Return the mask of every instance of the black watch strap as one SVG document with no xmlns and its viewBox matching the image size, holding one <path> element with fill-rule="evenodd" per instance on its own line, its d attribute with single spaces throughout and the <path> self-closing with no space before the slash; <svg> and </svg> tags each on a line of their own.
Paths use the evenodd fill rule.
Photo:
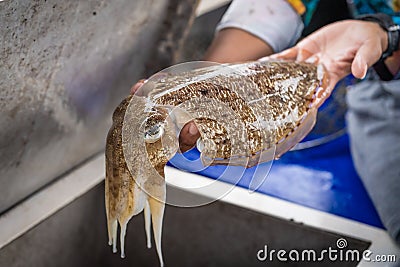
<svg viewBox="0 0 400 267">
<path fill-rule="evenodd" d="M 384 61 L 385 60 L 379 60 L 378 62 L 373 65 L 373 67 L 375 71 L 378 75 L 382 81 L 391 81 L 394 77 L 394 76 L 390 71 L 386 65 Z"/>
<path fill-rule="evenodd" d="M 392 55 L 395 50 L 396 52 L 399 48 L 400 32 L 399 34 L 400 26 L 396 24 L 395 24 L 390 16 L 386 14 L 382 13 L 379 13 L 375 14 L 364 15 L 357 17 L 357 19 L 365 21 L 369 21 L 378 23 L 382 29 L 384 29 L 388 34 L 388 48 L 383 53 L 380 60 L 384 60 L 388 57 Z"/>
</svg>

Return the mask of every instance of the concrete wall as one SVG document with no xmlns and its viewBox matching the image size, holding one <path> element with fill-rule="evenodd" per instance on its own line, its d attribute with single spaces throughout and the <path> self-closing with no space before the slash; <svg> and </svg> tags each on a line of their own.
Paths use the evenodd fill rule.
<svg viewBox="0 0 400 267">
<path fill-rule="evenodd" d="M 120 0 L 108 1 L 96 0 L 74 1 L 46 0 L 6 0 L 0 2 L 0 194 L 0 213 L 95 153 L 103 149 L 107 132 L 111 121 L 111 113 L 124 96 L 128 94 L 131 85 L 141 78 L 171 64 L 179 43 L 191 17 L 196 1 L 160 0 Z"/>
</svg>

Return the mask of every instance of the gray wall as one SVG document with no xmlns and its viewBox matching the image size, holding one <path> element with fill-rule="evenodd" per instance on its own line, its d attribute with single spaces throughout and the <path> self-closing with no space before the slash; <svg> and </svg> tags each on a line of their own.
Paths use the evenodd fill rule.
<svg viewBox="0 0 400 267">
<path fill-rule="evenodd" d="M 0 196 L 0 213 L 97 152 L 103 149 L 107 132 L 111 121 L 111 113 L 115 107 L 129 91 L 131 85 L 136 81 L 172 63 L 179 42 L 190 18 L 196 1 L 160 0 L 117 0 L 111 1 L 89 0 L 81 1 L 33 0 L 6 0 L 0 3 Z"/>
</svg>

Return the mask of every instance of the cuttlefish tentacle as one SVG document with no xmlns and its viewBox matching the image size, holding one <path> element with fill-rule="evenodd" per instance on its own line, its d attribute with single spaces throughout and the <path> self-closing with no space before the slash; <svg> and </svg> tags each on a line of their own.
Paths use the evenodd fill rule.
<svg viewBox="0 0 400 267">
<path fill-rule="evenodd" d="M 165 203 L 153 198 L 149 198 L 148 200 L 151 212 L 151 217 L 153 228 L 154 237 L 156 249 L 159 257 L 160 265 L 160 266 L 164 266 L 164 262 L 163 259 L 161 246 L 162 228 L 163 216 L 165 207 Z M 164 194 L 165 192 L 165 186 L 164 188 Z"/>
<path fill-rule="evenodd" d="M 151 247 L 150 238 L 150 224 L 152 224 L 153 228 L 154 241 L 159 258 L 160 266 L 164 266 L 161 245 L 162 229 L 162 225 L 165 206 L 166 192 L 166 188 L 164 168 L 170 157 L 175 154 L 178 148 L 178 144 L 176 136 L 170 132 L 175 131 L 171 121 L 159 124 L 155 124 L 150 127 L 152 136 L 147 138 L 151 140 L 145 145 L 148 160 L 151 164 L 146 166 L 150 168 L 145 171 L 148 176 L 153 178 L 144 181 L 143 188 L 148 194 L 147 198 L 148 212 L 146 212 L 146 205 L 145 208 L 145 226 L 147 234 L 147 246 Z M 159 119 L 165 119 L 169 114 L 164 110 L 159 111 L 155 117 L 159 116 Z M 158 131 L 169 133 L 164 140 L 164 136 L 158 134 Z M 153 136 L 159 137 L 159 139 L 154 142 Z M 171 150 L 164 149 L 167 145 Z M 162 129 L 154 130 L 158 127 L 162 127 Z"/>
<path fill-rule="evenodd" d="M 131 96 L 120 104 L 113 116 L 113 125 L 107 137 L 106 168 L 106 205 L 108 224 L 109 243 L 113 246 L 113 251 L 117 252 L 117 229 L 119 223 L 120 229 L 120 240 L 121 258 L 125 257 L 125 240 L 127 225 L 132 216 L 144 211 L 145 223 L 145 229 L 147 237 L 147 246 L 151 248 L 151 223 L 153 227 L 154 239 L 161 267 L 163 263 L 161 247 L 162 224 L 166 197 L 166 187 L 164 175 L 164 167 L 168 161 L 178 149 L 177 137 L 170 134 L 176 130 L 168 116 L 168 111 L 164 109 L 147 109 L 145 99 Z M 133 107 L 128 104 L 134 99 L 137 106 Z M 137 107 L 141 112 L 129 110 Z"/>
<path fill-rule="evenodd" d="M 106 154 L 106 174 L 105 191 L 109 242 L 116 253 L 118 222 L 121 229 L 120 235 L 121 257 L 125 256 L 125 237 L 127 224 L 132 217 L 144 210 L 145 226 L 147 246 L 151 248 L 151 224 L 153 228 L 154 241 L 161 266 L 164 264 L 161 247 L 162 224 L 166 197 L 166 188 L 164 167 L 178 149 L 177 129 L 182 128 L 182 122 L 193 120 L 199 129 L 204 146 L 201 152 L 202 159 L 213 164 L 236 165 L 250 167 L 258 163 L 268 161 L 285 153 L 305 136 L 313 127 L 318 108 L 329 94 L 317 94 L 327 83 L 327 76 L 322 67 L 313 64 L 290 62 L 252 62 L 227 66 L 213 66 L 180 73 L 164 74 L 162 79 L 151 79 L 144 85 L 138 95 L 129 96 L 118 106 L 113 115 L 113 124 L 107 137 Z"/>
<path fill-rule="evenodd" d="M 116 220 L 114 221 L 112 221 L 112 237 L 111 241 L 112 249 L 113 253 L 117 253 L 117 237 L 118 225 L 118 221 Z"/>
<path fill-rule="evenodd" d="M 146 235 L 147 239 L 147 248 L 151 248 L 151 214 L 150 207 L 148 201 L 146 201 L 144 210 L 145 228 Z"/>
</svg>

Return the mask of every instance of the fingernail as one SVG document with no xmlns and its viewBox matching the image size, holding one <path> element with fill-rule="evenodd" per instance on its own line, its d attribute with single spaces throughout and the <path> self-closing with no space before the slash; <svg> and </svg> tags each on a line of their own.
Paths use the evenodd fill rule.
<svg viewBox="0 0 400 267">
<path fill-rule="evenodd" d="M 188 134 L 195 135 L 198 133 L 198 129 L 196 127 L 192 122 L 189 126 L 188 132 L 190 133 Z"/>
<path fill-rule="evenodd" d="M 362 60 L 359 59 L 356 63 L 355 61 L 356 67 L 357 65 L 358 70 L 355 69 L 353 73 L 356 78 L 363 79 L 365 78 L 368 68 L 368 65 Z M 359 76 L 357 72 L 361 73 L 359 74 Z"/>
<path fill-rule="evenodd" d="M 363 67 L 363 73 L 361 79 L 364 79 L 367 73 L 368 67 L 369 66 L 365 63 Z"/>
<path fill-rule="evenodd" d="M 313 56 L 305 60 L 306 63 L 314 64 L 317 63 L 318 59 L 317 56 Z"/>
</svg>

